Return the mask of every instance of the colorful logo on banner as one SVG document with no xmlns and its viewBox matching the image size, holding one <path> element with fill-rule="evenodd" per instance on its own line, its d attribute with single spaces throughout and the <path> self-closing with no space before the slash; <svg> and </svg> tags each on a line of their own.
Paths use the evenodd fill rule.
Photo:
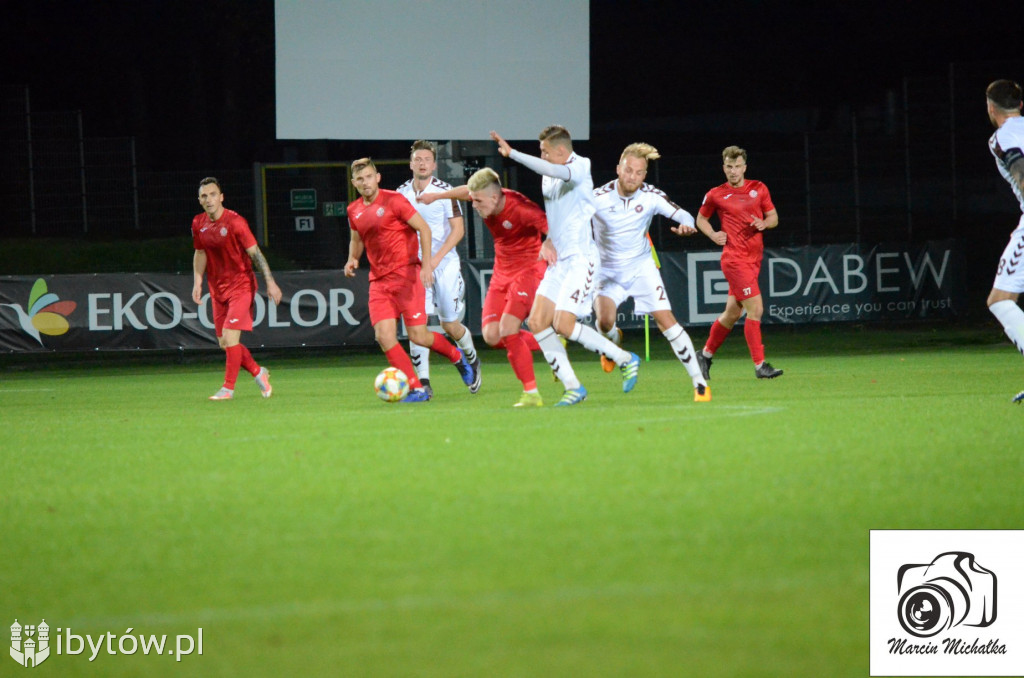
<svg viewBox="0 0 1024 678">
<path fill-rule="evenodd" d="M 61 301 L 56 294 L 49 292 L 45 281 L 39 277 L 32 287 L 27 304 L 27 311 L 19 304 L 0 304 L 14 309 L 17 314 L 20 325 L 23 331 L 34 338 L 42 346 L 41 334 L 52 336 L 58 336 L 66 333 L 70 327 L 67 317 L 76 309 L 76 303 L 72 301 Z"/>
</svg>

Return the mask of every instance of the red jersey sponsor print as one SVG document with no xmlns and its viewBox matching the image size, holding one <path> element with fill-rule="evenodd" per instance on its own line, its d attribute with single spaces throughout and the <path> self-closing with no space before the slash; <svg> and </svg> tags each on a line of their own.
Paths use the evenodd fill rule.
<svg viewBox="0 0 1024 678">
<path fill-rule="evenodd" d="M 754 217 L 763 218 L 766 213 L 775 209 L 767 187 L 760 181 L 747 179 L 741 187 L 733 187 L 725 183 L 708 191 L 698 213 L 709 219 L 716 211 L 719 216 L 721 229 L 727 234 L 727 242 L 723 249 L 722 259 L 733 259 L 751 261 L 760 261 L 763 255 L 763 234 L 750 224 Z"/>
<path fill-rule="evenodd" d="M 501 212 L 484 220 L 493 238 L 495 250 L 494 265 L 494 275 L 511 276 L 522 270 L 533 266 L 537 263 L 542 240 L 541 236 L 549 231 L 545 211 L 524 195 L 511 189 L 501 189 L 505 199 L 505 206 Z"/>
<path fill-rule="evenodd" d="M 361 197 L 350 203 L 347 209 L 350 228 L 357 231 L 364 244 L 370 266 L 369 280 L 373 281 L 406 266 L 419 266 L 420 243 L 416 233 L 407 223 L 417 212 L 407 199 L 396 191 L 380 189 L 374 201 L 367 206 Z"/>
<path fill-rule="evenodd" d="M 197 250 L 203 250 L 207 256 L 206 274 L 211 296 L 218 301 L 225 301 L 240 291 L 255 291 L 258 287 L 251 260 L 245 250 L 257 244 L 246 220 L 233 210 L 225 209 L 220 218 L 213 222 L 205 212 L 194 217 L 192 224 L 193 247 Z"/>
</svg>

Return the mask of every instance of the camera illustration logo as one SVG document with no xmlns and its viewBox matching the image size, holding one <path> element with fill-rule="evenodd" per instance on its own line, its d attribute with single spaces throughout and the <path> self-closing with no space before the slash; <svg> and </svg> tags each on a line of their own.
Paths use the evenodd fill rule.
<svg viewBox="0 0 1024 678">
<path fill-rule="evenodd" d="M 897 580 L 899 600 L 897 613 L 901 625 L 909 634 L 922 638 L 929 638 L 943 631 L 960 625 L 986 628 L 996 620 L 997 575 L 975 562 L 974 554 L 956 551 L 939 554 L 928 564 L 907 564 L 899 568 Z"/>
</svg>

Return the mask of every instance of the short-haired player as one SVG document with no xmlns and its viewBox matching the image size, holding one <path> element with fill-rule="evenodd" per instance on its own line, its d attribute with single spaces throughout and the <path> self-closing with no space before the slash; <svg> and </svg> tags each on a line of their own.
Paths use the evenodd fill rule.
<svg viewBox="0 0 1024 678">
<path fill-rule="evenodd" d="M 192 300 L 201 304 L 203 276 L 207 278 L 215 330 L 219 345 L 224 349 L 226 358 L 225 377 L 222 387 L 208 399 L 218 401 L 232 399 L 239 371 L 243 368 L 252 375 L 264 399 L 272 395 L 268 369 L 256 363 L 248 349 L 241 342 L 241 332 L 253 330 L 253 304 L 258 287 L 254 267 L 264 276 L 268 295 L 275 304 L 280 304 L 282 293 L 272 275 L 268 264 L 244 218 L 236 212 L 223 206 L 224 196 L 219 181 L 213 177 L 206 177 L 199 182 L 198 199 L 204 211 L 193 219 L 191 228 L 194 248 L 193 268 L 194 278 Z"/>
<path fill-rule="evenodd" d="M 592 305 L 598 258 L 590 223 L 595 210 L 590 160 L 574 152 L 570 135 L 564 127 L 553 125 L 543 129 L 539 136 L 540 158 L 516 151 L 495 131 L 490 135 L 498 144 L 499 153 L 542 175 L 542 186 L 549 233 L 541 248 L 541 256 L 548 263 L 527 322 L 550 367 L 566 388 L 563 397 L 555 406 L 572 406 L 587 398 L 587 391 L 575 374 L 559 336 L 579 343 L 589 350 L 604 355 L 620 367 L 624 392 L 630 392 L 637 382 L 640 360 L 636 354 L 623 350 L 593 328 L 579 323 L 578 318 L 588 313 Z"/>
<path fill-rule="evenodd" d="M 462 323 L 465 313 L 465 286 L 461 271 L 461 263 L 456 247 L 466 233 L 461 208 L 455 199 L 434 201 L 429 204 L 417 200 L 423 194 L 437 194 L 450 190 L 452 186 L 436 177 L 437 149 L 435 143 L 425 140 L 416 140 L 410 148 L 410 167 L 413 177 L 397 187 L 397 191 L 409 201 L 430 227 L 434 284 L 426 288 L 425 310 L 428 315 L 436 314 L 444 331 L 464 353 L 474 368 L 475 381 L 470 386 L 470 393 L 477 393 L 481 384 L 480 364 L 472 335 Z M 430 350 L 410 340 L 409 349 L 410 357 L 418 377 L 426 390 L 431 392 L 429 358 Z"/>
<path fill-rule="evenodd" d="M 1001 176 L 1008 182 L 1024 214 L 1024 119 L 1021 115 L 1022 105 L 1022 90 L 1020 85 L 1013 81 L 1002 79 L 990 83 L 986 91 L 987 113 L 996 130 L 989 139 L 989 147 Z M 1024 354 L 1024 314 L 1018 304 L 1020 293 L 1024 291 L 1024 215 L 1023 213 L 1000 258 L 993 286 L 987 300 L 988 309 L 998 320 L 1018 351 Z M 1015 403 L 1024 402 L 1024 390 L 1012 398 Z"/>
<path fill-rule="evenodd" d="M 725 309 L 712 325 L 707 342 L 698 357 L 705 379 L 709 379 L 712 357 L 745 311 L 744 334 L 749 352 L 755 367 L 755 376 L 759 379 L 772 379 L 784 373 L 766 361 L 761 331 L 763 303 L 758 281 L 763 255 L 763 232 L 779 225 L 778 214 L 766 185 L 759 181 L 744 178 L 747 167 L 747 152 L 738 146 L 729 146 L 722 151 L 723 169 L 727 181 L 707 192 L 696 217 L 696 227 L 722 248 L 721 269 L 728 284 L 728 296 Z M 708 219 L 717 213 L 721 230 L 715 231 Z"/>
<path fill-rule="evenodd" d="M 494 242 L 494 266 L 483 305 L 481 320 L 483 338 L 489 346 L 505 349 L 514 372 L 523 386 L 523 392 L 515 407 L 532 407 L 544 405 L 537 387 L 531 351 L 541 349 L 532 334 L 521 328 L 533 305 L 536 292 L 547 266 L 540 256 L 542 237 L 548 230 L 546 215 L 540 207 L 519 192 L 503 188 L 496 172 L 487 167 L 472 174 L 465 185 L 444 193 L 419 197 L 425 201 L 451 197 L 470 201 L 490 232 Z"/>
<path fill-rule="evenodd" d="M 474 371 L 461 350 L 453 346 L 441 334 L 427 330 L 427 315 L 425 311 L 425 287 L 433 283 L 430 228 L 408 200 L 398 193 L 378 187 L 381 177 L 371 159 L 363 158 L 351 163 L 352 183 L 361 196 L 347 208 L 350 230 L 349 257 L 344 269 L 345 276 L 354 277 L 364 250 L 369 261 L 369 313 L 376 340 L 391 365 L 408 375 L 412 389 L 403 402 L 424 402 L 431 397 L 418 379 L 408 356 L 397 339 L 397 318 L 402 317 L 412 341 L 445 357 L 457 368 L 464 383 L 469 387 L 475 380 Z"/>
</svg>

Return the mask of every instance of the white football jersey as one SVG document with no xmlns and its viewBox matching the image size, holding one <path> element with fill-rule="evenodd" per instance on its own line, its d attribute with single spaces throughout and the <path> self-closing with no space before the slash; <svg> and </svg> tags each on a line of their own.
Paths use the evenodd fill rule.
<svg viewBox="0 0 1024 678">
<path fill-rule="evenodd" d="M 990 150 L 995 158 L 997 167 L 1001 175 L 1007 180 L 1019 202 L 1022 212 L 1024 212 L 1024 195 L 1022 189 L 1009 171 L 1009 167 L 1016 162 L 1024 162 L 1024 117 L 1014 116 L 1007 119 L 1003 124 L 989 139 Z M 1022 225 L 1024 225 L 1024 217 L 1022 217 Z"/>
<path fill-rule="evenodd" d="M 591 174 L 591 164 L 589 159 L 572 152 L 565 165 L 559 165 L 513 150 L 509 157 L 542 175 L 542 188 L 549 231 L 548 236 L 559 258 L 580 254 L 590 255 L 595 251 L 590 220 L 596 209 L 593 200 L 593 182 Z"/>
<path fill-rule="evenodd" d="M 416 198 L 418 194 L 415 190 L 412 178 L 395 189 L 410 202 L 427 223 L 431 230 L 432 245 L 431 249 L 432 255 L 437 252 L 451 233 L 450 218 L 463 216 L 457 200 L 453 199 L 433 201 L 430 205 L 418 202 Z M 422 193 L 437 193 L 451 190 L 451 185 L 437 178 L 433 177 Z M 445 256 L 442 261 L 447 262 L 458 259 L 457 248 L 452 248 Z"/>
<path fill-rule="evenodd" d="M 618 183 L 616 179 L 594 190 L 594 200 L 597 210 L 593 216 L 594 237 L 598 247 L 602 267 L 617 268 L 634 267 L 640 260 L 651 258 L 651 248 L 647 236 L 653 217 L 657 214 L 687 226 L 694 226 L 694 219 L 692 215 L 671 201 L 664 192 L 651 185 L 644 183 L 631 196 L 621 196 L 617 189 Z"/>
</svg>

